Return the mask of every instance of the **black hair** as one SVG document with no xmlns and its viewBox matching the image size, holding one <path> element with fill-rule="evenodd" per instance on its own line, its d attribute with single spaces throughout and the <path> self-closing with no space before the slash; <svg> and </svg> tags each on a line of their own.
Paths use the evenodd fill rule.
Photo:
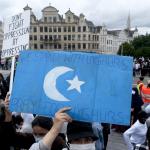
<svg viewBox="0 0 150 150">
<path fill-rule="evenodd" d="M 143 81 L 144 79 L 144 77 L 142 76 L 138 78 L 141 80 L 139 81 Z"/>
<path fill-rule="evenodd" d="M 148 118 L 148 114 L 144 111 L 140 111 L 138 114 L 138 119 L 140 120 L 144 118 Z"/>
<path fill-rule="evenodd" d="M 35 117 L 35 118 L 32 123 L 32 127 L 37 126 L 39 126 L 45 129 L 50 130 L 53 124 L 53 122 L 52 118 L 50 118 L 42 116 L 39 116 Z"/>
</svg>

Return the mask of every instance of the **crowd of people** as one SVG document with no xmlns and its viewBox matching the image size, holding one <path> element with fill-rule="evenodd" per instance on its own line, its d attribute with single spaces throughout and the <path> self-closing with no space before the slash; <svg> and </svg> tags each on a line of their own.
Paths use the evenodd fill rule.
<svg viewBox="0 0 150 150">
<path fill-rule="evenodd" d="M 111 125 L 106 123 L 94 122 L 93 123 L 74 120 L 66 113 L 72 108 L 66 107 L 61 109 L 57 111 L 54 118 L 47 117 L 43 116 L 39 116 L 35 114 L 30 114 L 11 112 L 9 110 L 9 93 L 8 95 L 9 87 L 9 78 L 5 79 L 1 73 L 0 76 L 0 150 L 56 150 L 106 150 L 107 146 L 108 139 L 111 129 Z M 144 77 L 140 77 L 136 87 L 132 89 L 131 117 L 131 126 L 127 127 L 128 128 L 123 134 L 124 140 L 127 146 L 128 150 L 150 150 L 150 121 L 149 117 L 150 113 L 150 79 L 147 83 L 147 85 L 143 84 Z M 149 59 L 145 59 L 139 58 L 137 62 L 142 62 L 143 68 L 145 64 L 148 68 L 150 61 Z"/>
<path fill-rule="evenodd" d="M 147 85 L 144 85 L 142 81 L 144 80 L 144 77 L 140 77 L 138 82 L 137 83 L 137 87 L 134 87 L 132 90 L 132 95 L 131 114 L 131 127 L 125 131 L 123 135 L 124 137 L 125 143 L 127 144 L 128 150 L 149 150 L 150 148 L 150 122 L 149 118 L 150 114 L 150 80 L 147 81 Z"/>
<path fill-rule="evenodd" d="M 147 58 L 141 57 L 139 58 L 135 58 L 133 64 L 133 75 L 136 76 L 147 76 L 145 75 L 150 76 L 150 58 Z"/>
</svg>

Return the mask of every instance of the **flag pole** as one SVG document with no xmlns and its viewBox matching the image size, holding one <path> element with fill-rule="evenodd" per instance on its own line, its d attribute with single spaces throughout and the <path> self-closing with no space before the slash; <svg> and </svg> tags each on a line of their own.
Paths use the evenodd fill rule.
<svg viewBox="0 0 150 150">
<path fill-rule="evenodd" d="M 9 91 L 10 96 L 12 92 L 13 82 L 14 77 L 15 63 L 15 56 L 12 57 L 11 70 L 10 78 Z"/>
</svg>

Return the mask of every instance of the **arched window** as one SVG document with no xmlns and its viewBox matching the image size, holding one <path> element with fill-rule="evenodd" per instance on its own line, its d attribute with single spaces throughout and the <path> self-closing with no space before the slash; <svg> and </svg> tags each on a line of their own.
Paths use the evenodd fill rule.
<svg viewBox="0 0 150 150">
<path fill-rule="evenodd" d="M 72 21 L 71 20 L 70 16 L 68 16 L 68 22 Z"/>
</svg>

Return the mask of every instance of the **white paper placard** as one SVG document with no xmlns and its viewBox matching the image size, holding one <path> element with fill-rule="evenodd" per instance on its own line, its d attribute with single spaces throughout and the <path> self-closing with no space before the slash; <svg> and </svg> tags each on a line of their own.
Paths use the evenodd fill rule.
<svg viewBox="0 0 150 150">
<path fill-rule="evenodd" d="M 27 50 L 29 47 L 29 42 L 30 24 L 30 10 L 10 17 L 4 20 L 4 37 L 2 51 L 1 57 L 3 58 L 15 56 L 20 54 L 18 53 L 23 50 Z"/>
</svg>

